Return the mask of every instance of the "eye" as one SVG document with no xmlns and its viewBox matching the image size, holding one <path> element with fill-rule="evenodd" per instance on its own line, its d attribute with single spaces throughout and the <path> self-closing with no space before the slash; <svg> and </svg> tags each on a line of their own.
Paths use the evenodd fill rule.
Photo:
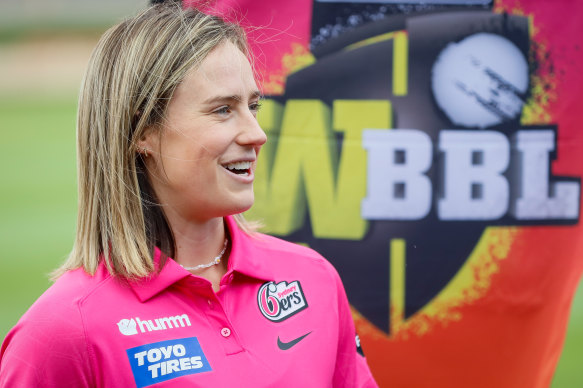
<svg viewBox="0 0 583 388">
<path fill-rule="evenodd" d="M 231 107 L 228 105 L 224 105 L 213 111 L 213 113 L 221 115 L 226 115 L 230 113 L 231 113 Z"/>
<path fill-rule="evenodd" d="M 257 102 L 254 102 L 249 105 L 249 109 L 253 114 L 257 114 L 262 105 L 260 101 L 255 101 Z"/>
</svg>

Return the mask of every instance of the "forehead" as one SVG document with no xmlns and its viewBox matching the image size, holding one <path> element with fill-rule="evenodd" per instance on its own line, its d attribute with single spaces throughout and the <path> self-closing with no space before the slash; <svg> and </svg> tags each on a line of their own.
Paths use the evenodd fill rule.
<svg viewBox="0 0 583 388">
<path fill-rule="evenodd" d="M 231 95 L 246 96 L 257 90 L 257 86 L 251 66 L 245 54 L 231 42 L 224 42 L 211 51 L 198 67 L 189 72 L 177 89 L 175 96 L 177 97 L 182 94 L 188 93 L 190 98 L 194 98 L 199 101 L 206 100 L 211 95 Z"/>
</svg>

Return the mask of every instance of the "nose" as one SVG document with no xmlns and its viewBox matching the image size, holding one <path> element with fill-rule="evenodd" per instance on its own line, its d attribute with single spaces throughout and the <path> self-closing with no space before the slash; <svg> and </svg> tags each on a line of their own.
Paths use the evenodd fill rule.
<svg viewBox="0 0 583 388">
<path fill-rule="evenodd" d="M 266 134 L 259 125 L 257 119 L 250 112 L 249 115 L 246 115 L 242 124 L 240 133 L 237 138 L 237 142 L 241 145 L 260 147 L 268 140 Z"/>
</svg>

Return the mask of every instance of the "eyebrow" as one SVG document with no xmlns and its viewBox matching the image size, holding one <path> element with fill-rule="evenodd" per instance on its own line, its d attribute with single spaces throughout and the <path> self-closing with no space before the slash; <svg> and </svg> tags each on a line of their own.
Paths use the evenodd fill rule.
<svg viewBox="0 0 583 388">
<path fill-rule="evenodd" d="M 207 105 L 211 105 L 217 103 L 231 101 L 237 101 L 237 102 L 242 100 L 242 97 L 239 95 L 228 95 L 224 96 L 214 96 L 207 99 L 203 101 L 203 104 Z M 262 93 L 258 90 L 254 90 L 256 91 L 251 92 L 249 96 L 250 99 L 258 98 L 262 98 Z"/>
</svg>

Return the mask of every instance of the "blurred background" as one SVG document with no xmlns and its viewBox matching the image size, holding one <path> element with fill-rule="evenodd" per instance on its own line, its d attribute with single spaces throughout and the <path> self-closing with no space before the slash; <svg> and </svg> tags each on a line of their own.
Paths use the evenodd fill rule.
<svg viewBox="0 0 583 388">
<path fill-rule="evenodd" d="M 41 293 L 50 285 L 47 274 L 63 261 L 72 245 L 75 229 L 76 205 L 75 130 L 76 101 L 81 78 L 92 49 L 99 37 L 109 26 L 134 13 L 147 4 L 147 0 L 19 0 L 1 0 L 0 5 L 0 160 L 0 242 L 2 249 L 0 259 L 0 338 L 4 338 L 8 331 Z M 580 286 L 574 300 L 565 346 L 552 386 L 556 388 L 583 387 L 583 286 Z"/>
</svg>

